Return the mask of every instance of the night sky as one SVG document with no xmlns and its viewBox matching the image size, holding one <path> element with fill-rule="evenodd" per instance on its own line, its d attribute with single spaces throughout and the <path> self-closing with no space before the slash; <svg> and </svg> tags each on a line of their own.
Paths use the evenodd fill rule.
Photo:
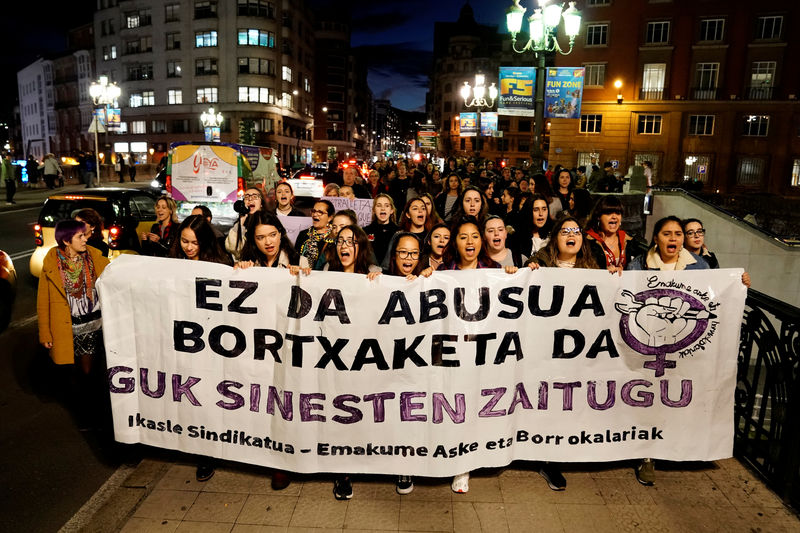
<svg viewBox="0 0 800 533">
<path fill-rule="evenodd" d="M 369 62 L 369 84 L 376 98 L 389 98 L 397 108 L 409 110 L 423 110 L 432 56 L 434 21 L 453 22 L 457 19 L 465 0 L 407 0 L 403 1 L 353 0 L 346 2 L 336 0 L 334 4 L 340 8 L 344 4 L 352 9 L 353 30 L 351 44 L 362 52 Z M 0 22 L 0 45 L 3 51 L 0 57 L 0 69 L 8 74 L 7 81 L 0 85 L 0 115 L 7 120 L 17 99 L 16 72 L 40 56 L 55 54 L 66 50 L 66 29 L 92 21 L 96 0 L 78 0 L 74 2 L 48 3 L 47 7 L 38 2 L 6 2 Z M 473 0 L 471 3 L 478 23 L 497 25 L 503 30 L 505 10 L 511 4 L 511 0 Z M 309 0 L 313 3 L 325 4 L 335 0 Z M 522 3 L 530 8 L 533 0 Z"/>
</svg>

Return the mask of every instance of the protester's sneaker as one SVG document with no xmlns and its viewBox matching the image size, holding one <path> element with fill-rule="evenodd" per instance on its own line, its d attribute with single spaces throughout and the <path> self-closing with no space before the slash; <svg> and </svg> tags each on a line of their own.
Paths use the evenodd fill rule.
<svg viewBox="0 0 800 533">
<path fill-rule="evenodd" d="M 566 480 L 559 470 L 553 465 L 549 463 L 545 463 L 540 470 L 540 474 L 545 480 L 550 488 L 555 491 L 564 491 L 567 485 Z"/>
<path fill-rule="evenodd" d="M 453 492 L 458 493 L 467 493 L 469 489 L 469 472 L 454 476 L 451 484 L 451 488 Z"/>
<path fill-rule="evenodd" d="M 396 492 L 401 495 L 405 495 L 410 493 L 414 490 L 414 485 L 413 480 L 411 476 L 406 476 L 402 475 L 397 478 L 396 484 Z"/>
<path fill-rule="evenodd" d="M 215 470 L 214 466 L 206 465 L 198 465 L 196 472 L 196 480 L 200 482 L 204 482 L 210 479 L 214 476 Z"/>
<path fill-rule="evenodd" d="M 655 477 L 654 462 L 650 459 L 643 459 L 641 463 L 637 466 L 635 471 L 637 480 L 643 485 L 648 486 L 654 485 Z"/>
<path fill-rule="evenodd" d="M 334 482 L 334 486 L 333 491 L 334 495 L 337 500 L 350 500 L 353 496 L 353 489 L 351 481 L 349 477 L 345 476 L 341 477 L 337 477 Z"/>
</svg>

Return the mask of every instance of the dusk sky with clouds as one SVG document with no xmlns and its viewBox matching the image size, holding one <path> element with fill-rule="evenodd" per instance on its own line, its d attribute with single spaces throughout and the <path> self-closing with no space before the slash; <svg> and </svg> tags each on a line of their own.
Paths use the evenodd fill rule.
<svg viewBox="0 0 800 533">
<path fill-rule="evenodd" d="M 389 98 L 397 108 L 409 110 L 424 110 L 429 73 L 432 63 L 434 22 L 455 22 L 464 4 L 465 0 L 416 0 L 394 1 L 370 0 L 310 0 L 311 5 L 333 2 L 338 9 L 349 8 L 352 16 L 351 46 L 359 49 L 368 60 L 370 86 L 376 98 Z M 39 3 L 29 2 L 11 2 L 4 6 L 4 15 L 0 19 L 0 42 L 3 52 L 0 56 L 0 69 L 15 77 L 17 71 L 35 60 L 37 56 L 57 53 L 66 49 L 66 29 L 91 21 L 96 5 L 95 0 L 80 0 L 76 2 L 49 3 L 46 7 Z M 470 4 L 474 11 L 477 22 L 497 26 L 504 32 L 505 9 L 511 5 L 511 0 L 473 0 Z M 17 92 L 15 78 L 0 85 L 0 99 L 3 114 L 9 114 L 16 100 Z M 530 8 L 534 0 L 522 2 Z"/>
</svg>

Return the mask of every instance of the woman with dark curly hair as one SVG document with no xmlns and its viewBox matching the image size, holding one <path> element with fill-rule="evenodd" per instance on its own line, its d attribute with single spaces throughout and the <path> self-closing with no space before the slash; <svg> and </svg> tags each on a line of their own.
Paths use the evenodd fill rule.
<svg viewBox="0 0 800 533">
<path fill-rule="evenodd" d="M 204 261 L 230 265 L 231 261 L 227 254 L 221 249 L 219 242 L 210 224 L 203 215 L 190 215 L 180 224 L 176 233 L 177 237 L 173 242 L 168 257 L 175 258 Z"/>
</svg>

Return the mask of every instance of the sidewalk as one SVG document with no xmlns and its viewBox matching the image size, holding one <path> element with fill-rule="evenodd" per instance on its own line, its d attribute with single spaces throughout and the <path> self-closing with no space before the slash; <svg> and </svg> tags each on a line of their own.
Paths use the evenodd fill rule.
<svg viewBox="0 0 800 533">
<path fill-rule="evenodd" d="M 468 494 L 452 494 L 448 479 L 415 479 L 415 491 L 403 497 L 396 494 L 391 476 L 361 476 L 354 479 L 354 498 L 348 502 L 334 500 L 330 475 L 296 476 L 288 488 L 279 492 L 271 491 L 267 470 L 229 463 L 218 469 L 212 479 L 202 484 L 195 480 L 195 465 L 145 458 L 83 527 L 61 531 L 107 532 L 230 532 L 235 533 L 381 531 L 591 532 L 595 533 L 640 532 L 800 532 L 800 519 L 735 458 L 709 463 L 657 463 L 657 481 L 654 487 L 642 487 L 636 480 L 630 463 L 563 465 L 568 487 L 565 492 L 553 492 L 527 462 L 514 463 L 514 468 L 483 470 L 473 473 Z"/>
<path fill-rule="evenodd" d="M 65 180 L 64 187 L 49 189 L 45 186 L 43 182 L 39 183 L 39 187 L 30 187 L 18 185 L 17 191 L 14 197 L 16 204 L 10 205 L 6 205 L 5 198 L 5 191 L 4 186 L 0 191 L 0 212 L 4 212 L 24 209 L 34 207 L 40 207 L 49 196 L 56 194 L 60 194 L 73 193 L 77 194 L 91 191 L 91 188 L 86 188 L 84 184 L 78 183 L 76 179 Z M 119 183 L 115 175 L 114 177 L 104 178 L 100 186 L 104 187 L 147 188 L 152 180 L 152 177 L 147 176 L 143 176 L 135 182 L 126 181 L 125 183 Z"/>
</svg>

